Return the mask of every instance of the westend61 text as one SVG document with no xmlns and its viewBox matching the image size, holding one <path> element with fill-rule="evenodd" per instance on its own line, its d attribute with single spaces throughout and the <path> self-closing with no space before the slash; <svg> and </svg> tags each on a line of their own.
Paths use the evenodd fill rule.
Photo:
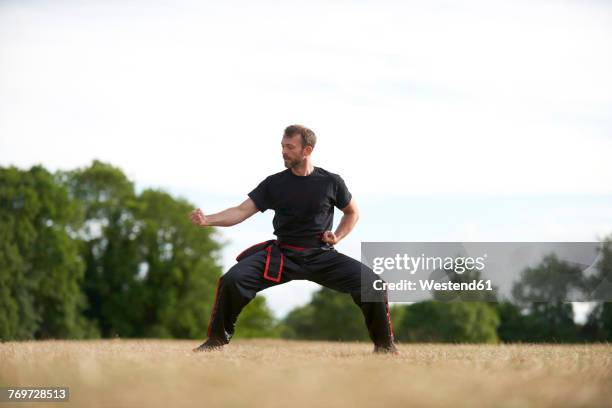
<svg viewBox="0 0 612 408">
<path fill-rule="evenodd" d="M 373 286 L 375 290 L 380 291 L 384 290 L 397 291 L 433 290 L 438 291 L 482 291 L 484 290 L 493 291 L 491 280 L 474 280 L 470 282 L 437 282 L 434 280 L 418 280 L 419 286 L 417 288 L 417 282 L 405 280 L 402 280 L 398 282 L 385 282 L 380 279 L 373 281 Z"/>
</svg>

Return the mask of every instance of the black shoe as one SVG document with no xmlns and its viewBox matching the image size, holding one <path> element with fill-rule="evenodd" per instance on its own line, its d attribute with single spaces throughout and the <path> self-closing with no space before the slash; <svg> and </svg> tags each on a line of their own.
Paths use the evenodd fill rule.
<svg viewBox="0 0 612 408">
<path fill-rule="evenodd" d="M 223 349 L 224 344 L 217 340 L 211 339 L 210 338 L 207 340 L 202 344 L 196 348 L 195 348 L 191 351 L 195 352 L 200 352 L 219 351 Z"/>
<path fill-rule="evenodd" d="M 399 355 L 400 353 L 395 344 L 391 344 L 391 346 L 381 346 L 375 345 L 373 352 L 373 353 L 378 354 L 388 354 Z"/>
</svg>

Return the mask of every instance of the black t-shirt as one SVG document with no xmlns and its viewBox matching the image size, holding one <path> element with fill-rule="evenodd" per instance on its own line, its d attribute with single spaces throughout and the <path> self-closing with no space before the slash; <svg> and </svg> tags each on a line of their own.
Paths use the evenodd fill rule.
<svg viewBox="0 0 612 408">
<path fill-rule="evenodd" d="M 273 221 L 274 233 L 280 240 L 297 244 L 310 244 L 318 234 L 332 229 L 333 223 L 334 206 L 340 209 L 345 208 L 351 200 L 352 196 L 347 188 L 343 179 L 338 175 L 315 166 L 313 172 L 307 176 L 297 176 L 289 169 L 269 176 L 248 194 L 259 210 L 263 212 L 268 209 L 272 209 L 276 212 Z"/>
</svg>

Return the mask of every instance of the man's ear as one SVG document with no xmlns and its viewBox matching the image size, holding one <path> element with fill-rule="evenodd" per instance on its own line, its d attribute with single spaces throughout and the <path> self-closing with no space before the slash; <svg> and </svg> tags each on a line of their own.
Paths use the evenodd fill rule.
<svg viewBox="0 0 612 408">
<path fill-rule="evenodd" d="M 311 155 L 312 151 L 313 151 L 313 147 L 311 146 L 306 146 L 303 150 L 304 155 L 308 156 Z"/>
</svg>

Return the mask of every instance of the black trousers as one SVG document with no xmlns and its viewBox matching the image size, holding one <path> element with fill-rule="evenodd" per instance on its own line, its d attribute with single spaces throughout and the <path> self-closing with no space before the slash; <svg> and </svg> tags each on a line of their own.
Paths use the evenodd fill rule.
<svg viewBox="0 0 612 408">
<path fill-rule="evenodd" d="M 284 258 L 282 274 L 279 281 L 275 282 L 264 278 L 264 271 L 267 253 L 264 249 L 243 258 L 219 278 L 208 330 L 209 338 L 227 345 L 234 333 L 236 320 L 241 311 L 256 295 L 260 291 L 269 287 L 295 280 L 308 280 L 337 291 L 349 294 L 362 311 L 369 335 L 374 344 L 381 347 L 391 347 L 394 342 L 387 295 L 387 291 L 369 291 L 368 298 L 369 302 L 362 302 L 362 283 L 367 285 L 366 291 L 371 289 L 373 280 L 380 279 L 370 268 L 358 261 L 339 252 L 331 246 L 316 248 L 308 248 L 300 250 L 289 248 L 281 248 Z"/>
</svg>

